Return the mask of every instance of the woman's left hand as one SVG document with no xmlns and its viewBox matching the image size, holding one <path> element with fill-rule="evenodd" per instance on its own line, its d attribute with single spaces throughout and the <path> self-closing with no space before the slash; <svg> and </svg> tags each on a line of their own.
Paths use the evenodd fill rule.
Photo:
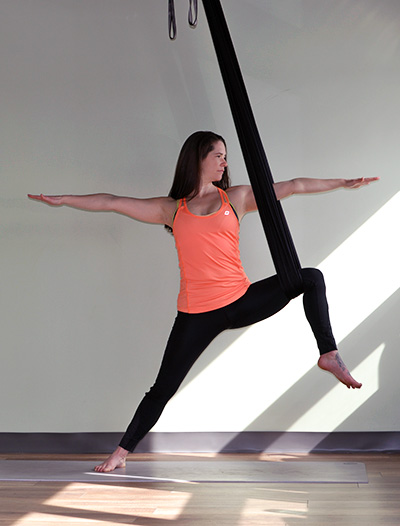
<svg viewBox="0 0 400 526">
<path fill-rule="evenodd" d="M 344 186 L 344 188 L 353 189 L 359 188 L 363 186 L 365 186 L 371 183 L 380 179 L 379 177 L 375 177 L 367 178 L 361 177 L 363 178 L 351 179 L 345 179 Z"/>
</svg>

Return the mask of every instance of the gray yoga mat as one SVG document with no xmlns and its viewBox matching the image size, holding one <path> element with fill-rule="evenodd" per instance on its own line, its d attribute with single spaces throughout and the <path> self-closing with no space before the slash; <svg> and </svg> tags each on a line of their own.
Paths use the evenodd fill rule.
<svg viewBox="0 0 400 526">
<path fill-rule="evenodd" d="M 118 469 L 110 473 L 96 473 L 93 469 L 94 461 L 75 461 L 1 460 L 0 465 L 0 481 L 51 481 L 74 482 L 129 482 L 133 483 L 154 482 L 220 482 L 255 483 L 369 483 L 364 463 L 352 462 L 322 462 L 306 461 L 302 462 L 236 461 L 137 461 L 127 462 L 126 468 Z"/>
</svg>

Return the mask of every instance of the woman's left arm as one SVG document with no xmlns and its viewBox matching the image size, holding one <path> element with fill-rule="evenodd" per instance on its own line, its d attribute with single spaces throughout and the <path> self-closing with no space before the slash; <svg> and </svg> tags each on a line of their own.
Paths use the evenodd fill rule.
<svg viewBox="0 0 400 526">
<path fill-rule="evenodd" d="M 379 176 L 370 178 L 344 179 L 324 179 L 302 178 L 296 178 L 291 180 L 274 183 L 274 188 L 277 199 L 280 200 L 295 194 L 306 194 L 326 192 L 341 188 L 354 189 L 370 184 L 372 182 L 379 180 Z M 249 212 L 257 210 L 257 207 L 251 185 L 233 186 L 227 190 L 230 199 L 238 213 L 240 219 Z"/>
<path fill-rule="evenodd" d="M 274 189 L 278 200 L 288 197 L 295 194 L 306 194 L 326 192 L 341 188 L 354 189 L 367 185 L 379 179 L 379 177 L 363 178 L 351 179 L 324 179 L 302 178 L 298 178 L 288 181 L 274 183 Z"/>
</svg>

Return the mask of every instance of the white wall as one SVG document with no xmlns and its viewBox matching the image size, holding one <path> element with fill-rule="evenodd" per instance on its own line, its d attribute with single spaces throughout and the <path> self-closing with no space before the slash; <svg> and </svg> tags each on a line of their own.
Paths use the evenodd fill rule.
<svg viewBox="0 0 400 526">
<path fill-rule="evenodd" d="M 169 42 L 167 27 L 167 3 L 156 0 L 2 0 L 0 4 L 1 140 L 1 346 L 0 391 L 2 432 L 64 432 L 123 431 L 142 395 L 153 382 L 174 316 L 179 277 L 173 239 L 160 227 L 137 223 L 121 216 L 51 208 L 26 199 L 26 193 L 83 193 L 104 192 L 140 196 L 165 195 L 169 190 L 178 151 L 184 139 L 196 129 L 213 129 L 227 138 L 231 173 L 236 184 L 248 181 L 202 8 L 195 32 L 186 26 L 187 1 L 177 0 L 178 40 Z M 360 392 L 351 392 L 314 367 L 318 354 L 298 299 L 274 318 L 245 331 L 225 333 L 204 353 L 155 429 L 163 431 L 215 431 L 267 430 L 328 431 L 399 431 L 398 370 L 400 365 L 398 321 L 399 297 L 398 229 L 399 225 L 400 6 L 397 0 L 240 0 L 224 1 L 223 5 L 275 180 L 304 176 L 340 177 L 381 176 L 381 182 L 359 191 L 341 191 L 319 196 L 295 196 L 283 204 L 303 266 L 320 266 L 326 275 L 333 325 L 345 361 L 365 385 Z M 242 222 L 242 259 L 252 281 L 274 272 L 256 213 Z"/>
</svg>

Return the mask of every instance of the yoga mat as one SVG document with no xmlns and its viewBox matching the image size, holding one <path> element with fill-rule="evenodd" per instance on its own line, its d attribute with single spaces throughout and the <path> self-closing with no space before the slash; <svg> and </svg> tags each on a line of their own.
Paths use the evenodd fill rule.
<svg viewBox="0 0 400 526">
<path fill-rule="evenodd" d="M 74 482 L 130 482 L 134 483 L 153 482 L 226 482 L 249 483 L 369 483 L 364 463 L 352 462 L 310 462 L 229 461 L 135 461 L 127 462 L 126 468 L 121 468 L 109 473 L 96 473 L 93 469 L 95 461 L 69 461 L 1 460 L 0 465 L 0 481 L 51 481 Z"/>
</svg>

